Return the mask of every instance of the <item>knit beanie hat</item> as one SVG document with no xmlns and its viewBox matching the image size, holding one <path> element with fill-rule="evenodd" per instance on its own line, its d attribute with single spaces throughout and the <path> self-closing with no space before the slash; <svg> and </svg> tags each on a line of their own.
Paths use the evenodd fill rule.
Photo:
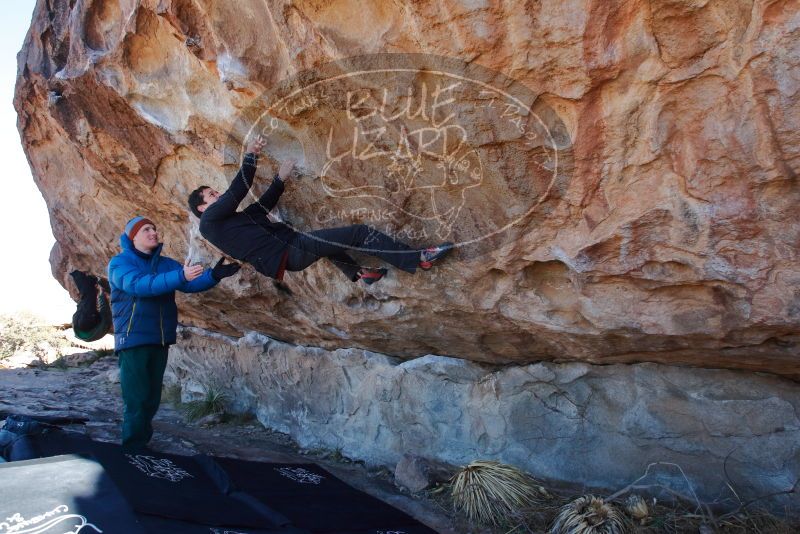
<svg viewBox="0 0 800 534">
<path fill-rule="evenodd" d="M 124 232 L 132 242 L 137 233 L 144 225 L 149 224 L 153 225 L 155 228 L 155 224 L 150 220 L 141 216 L 137 216 L 133 218 L 126 224 Z"/>
</svg>

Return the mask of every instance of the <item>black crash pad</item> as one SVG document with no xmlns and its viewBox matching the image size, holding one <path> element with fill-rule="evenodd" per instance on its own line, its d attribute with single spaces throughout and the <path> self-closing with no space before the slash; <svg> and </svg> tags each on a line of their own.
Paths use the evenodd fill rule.
<svg viewBox="0 0 800 534">
<path fill-rule="evenodd" d="M 147 532 L 138 523 L 130 507 L 101 465 L 92 459 L 69 455 L 0 464 L 0 532 L 49 533 L 80 532 L 84 534 L 99 532 L 123 534 L 143 534 Z"/>
<path fill-rule="evenodd" d="M 92 441 L 80 434 L 49 428 L 38 434 L 20 436 L 11 443 L 10 466 L 26 464 L 22 460 L 72 453 L 91 455 L 105 470 L 131 508 L 145 532 L 183 534 L 260 534 L 264 533 L 377 534 L 435 534 L 435 532 L 399 510 L 365 493 L 351 487 L 315 464 L 275 464 L 205 456 L 188 457 L 147 451 L 134 453 L 124 451 L 119 445 Z M 112 528 L 111 532 L 128 532 Z"/>
<path fill-rule="evenodd" d="M 103 466 L 133 509 L 138 513 L 214 526 L 244 527 L 273 530 L 288 524 L 288 520 L 278 514 L 265 515 L 246 504 L 223 493 L 201 465 L 191 457 L 149 452 L 132 453 L 124 451 L 119 445 L 93 441 L 73 432 L 51 431 L 42 434 L 24 437 L 12 445 L 10 464 L 25 457 L 45 457 L 67 453 L 92 455 Z"/>
<path fill-rule="evenodd" d="M 227 475 L 232 488 L 246 493 L 290 519 L 293 525 L 318 533 L 351 533 L 402 532 L 406 534 L 436 534 L 432 531 L 407 514 L 377 499 L 346 484 L 316 464 L 278 464 L 255 462 L 226 458 L 213 459 Z"/>
</svg>

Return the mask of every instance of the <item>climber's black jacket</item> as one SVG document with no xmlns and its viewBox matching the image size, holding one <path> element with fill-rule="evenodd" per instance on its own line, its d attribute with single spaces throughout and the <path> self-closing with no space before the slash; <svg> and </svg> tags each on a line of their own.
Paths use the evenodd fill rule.
<svg viewBox="0 0 800 534">
<path fill-rule="evenodd" d="M 256 170 L 258 157 L 249 152 L 244 158 L 242 165 L 226 192 L 222 195 L 202 213 L 199 229 L 203 237 L 225 253 L 236 259 L 250 263 L 261 273 L 271 277 L 278 275 L 282 260 L 295 231 L 286 224 L 272 221 L 268 218 L 269 211 L 275 206 L 284 190 L 284 182 L 276 175 L 267 191 L 255 202 L 240 212 L 236 210 L 251 188 Z"/>
</svg>

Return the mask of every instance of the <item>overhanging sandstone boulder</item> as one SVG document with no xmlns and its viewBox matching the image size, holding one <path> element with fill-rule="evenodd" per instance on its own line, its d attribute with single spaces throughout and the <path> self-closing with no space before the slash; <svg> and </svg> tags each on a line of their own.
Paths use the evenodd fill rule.
<svg viewBox="0 0 800 534">
<path fill-rule="evenodd" d="M 477 361 L 522 364 L 543 360 L 613 363 L 652 362 L 773 372 L 797 379 L 800 332 L 800 280 L 797 170 L 800 166 L 797 18 L 786 2 L 747 6 L 735 0 L 707 3 L 674 2 L 642 4 L 596 2 L 478 5 L 441 10 L 428 3 L 303 2 L 143 0 L 106 1 L 38 2 L 21 55 L 15 100 L 21 136 L 37 183 L 47 202 L 57 244 L 52 256 L 53 273 L 64 285 L 72 267 L 102 273 L 128 217 L 143 212 L 158 222 L 171 256 L 211 260 L 216 253 L 194 235 L 184 197 L 201 182 L 223 188 L 237 167 L 226 154 L 234 127 L 245 111 L 269 107 L 257 99 L 304 69 L 321 69 L 333 60 L 388 51 L 444 56 L 501 73 L 525 87 L 563 126 L 567 141 L 558 147 L 570 163 L 536 211 L 518 204 L 542 192 L 525 179 L 539 172 L 503 128 L 463 106 L 460 123 L 471 134 L 466 140 L 483 172 L 480 187 L 467 190 L 464 208 L 452 227 L 456 241 L 482 221 L 524 213 L 499 243 L 477 255 L 463 249 L 431 276 L 394 274 L 370 290 L 351 284 L 323 262 L 289 280 L 295 297 L 287 297 L 250 269 L 212 292 L 181 301 L 183 322 L 230 334 L 256 330 L 284 340 L 328 348 L 359 347 L 407 358 L 430 353 L 455 355 Z M 383 203 L 331 197 L 312 164 L 284 195 L 280 214 L 304 228 L 317 227 L 320 204 L 338 217 L 324 224 L 365 222 Z M 300 154 L 306 164 L 325 151 L 327 131 L 305 115 L 288 113 L 271 141 L 259 176 L 262 187 L 281 158 Z M 386 176 L 369 185 L 393 189 Z M 352 163 L 339 176 L 360 176 Z M 400 200 L 413 207 L 418 199 L 409 193 Z M 400 218 L 391 221 L 399 231 L 409 222 Z M 687 40 L 688 27 L 701 37 Z"/>
</svg>

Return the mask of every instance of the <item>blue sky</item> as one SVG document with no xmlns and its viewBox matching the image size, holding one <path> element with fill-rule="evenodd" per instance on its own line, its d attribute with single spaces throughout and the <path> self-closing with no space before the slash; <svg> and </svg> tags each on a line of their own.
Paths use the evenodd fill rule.
<svg viewBox="0 0 800 534">
<path fill-rule="evenodd" d="M 35 184 L 16 129 L 16 114 L 13 107 L 13 97 L 17 71 L 16 56 L 22 45 L 29 26 L 36 0 L 4 1 L 3 15 L 0 19 L 0 159 L 3 163 L 2 176 L 3 203 L 0 207 L 0 246 L 3 252 L 0 262 L 0 314 L 28 310 L 51 322 L 70 322 L 74 306 L 67 293 L 52 276 L 49 263 L 49 253 L 54 241 L 44 200 Z"/>
</svg>

